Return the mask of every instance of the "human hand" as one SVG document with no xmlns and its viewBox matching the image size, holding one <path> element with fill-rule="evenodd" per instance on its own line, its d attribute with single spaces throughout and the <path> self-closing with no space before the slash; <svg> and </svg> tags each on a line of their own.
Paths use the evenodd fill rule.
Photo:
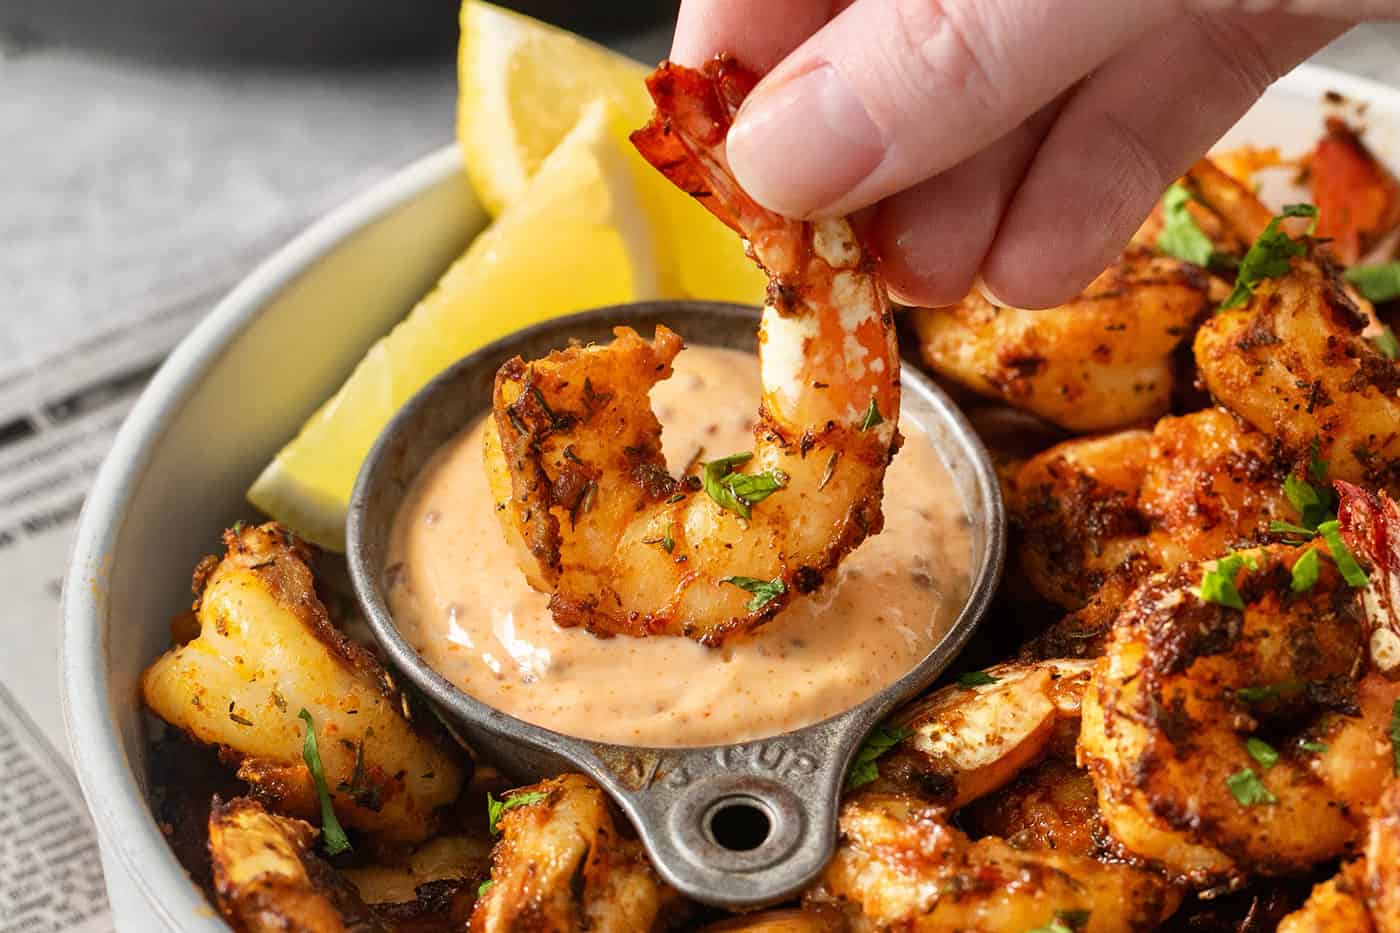
<svg viewBox="0 0 1400 933">
<path fill-rule="evenodd" d="M 1273 81 L 1353 24 L 1368 18 L 1400 18 L 1400 0 L 683 0 L 671 58 L 693 67 L 724 51 L 766 76 L 742 107 L 726 144 L 732 171 L 750 195 L 768 207 L 797 218 L 844 214 L 876 205 L 870 229 L 889 287 L 907 303 L 934 306 L 958 302 L 977 282 L 1001 304 L 1047 308 L 1073 297 L 1113 260 L 1167 186 L 1218 139 Z"/>
</svg>

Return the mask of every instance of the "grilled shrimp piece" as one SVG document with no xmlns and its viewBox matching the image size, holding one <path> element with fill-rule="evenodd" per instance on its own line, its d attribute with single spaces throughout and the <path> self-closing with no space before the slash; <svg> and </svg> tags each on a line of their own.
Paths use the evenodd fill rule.
<svg viewBox="0 0 1400 933">
<path fill-rule="evenodd" d="M 1111 430 L 1166 414 L 1176 384 L 1172 354 L 1211 306 L 1207 276 L 1194 266 L 1138 248 L 1132 249 L 1091 283 L 1081 295 L 1057 309 L 1032 310 L 998 307 L 975 292 L 953 307 L 910 311 L 925 363 L 936 372 L 989 397 L 1000 399 L 1074 432 Z"/>
<path fill-rule="evenodd" d="M 504 800 L 525 799 L 527 804 L 510 806 L 500 815 L 498 826 L 501 836 L 494 850 L 491 880 L 470 920 L 472 933 L 492 933 L 518 930 L 589 931 L 629 933 L 657 928 L 682 907 L 679 896 L 657 878 L 637 841 L 620 836 L 603 790 L 583 775 L 567 774 L 512 792 Z"/>
<path fill-rule="evenodd" d="M 912 931 L 1025 930 L 1044 928 L 1058 919 L 1065 928 L 1092 932 L 1152 929 L 1175 910 L 1180 895 L 1153 873 L 1121 864 L 1106 864 L 1084 856 L 1050 851 L 1023 851 L 994 836 L 973 841 L 952 824 L 945 809 L 908 795 L 862 794 L 845 804 L 839 820 L 840 840 L 835 856 L 806 900 L 810 904 L 835 904 L 858 916 L 857 929 L 896 929 Z"/>
<path fill-rule="evenodd" d="M 1362 858 L 1343 867 L 1336 877 L 1315 887 L 1309 899 L 1300 910 L 1285 918 L 1278 928 L 1279 933 L 1400 933 L 1400 783 L 1393 782 L 1382 797 L 1369 822 Z"/>
<path fill-rule="evenodd" d="M 1193 349 L 1202 381 L 1218 402 L 1276 441 L 1301 465 L 1312 452 L 1329 463 L 1330 477 L 1395 490 L 1400 484 L 1400 365 L 1388 359 L 1361 335 L 1370 321 L 1347 295 L 1334 266 L 1312 249 L 1306 257 L 1294 258 L 1288 274 L 1259 282 L 1246 306 L 1218 313 L 1199 329 Z"/>
<path fill-rule="evenodd" d="M 1094 785 L 1089 775 L 1073 763 L 1073 747 L 1078 729 L 1063 749 L 1052 749 L 1046 759 L 1018 775 L 1009 785 L 971 804 L 959 814 L 959 824 L 976 837 L 994 836 L 1002 838 L 1018 850 L 1050 850 L 1066 854 L 1096 856 L 1105 851 Z"/>
<path fill-rule="evenodd" d="M 1327 132 L 1319 140 L 1312 155 L 1309 174 L 1315 203 L 1319 211 L 1317 236 L 1332 240 L 1327 246 L 1342 263 L 1353 264 L 1400 224 L 1400 181 L 1371 153 L 1358 132 L 1334 115 L 1326 123 Z"/>
<path fill-rule="evenodd" d="M 1364 625 L 1356 597 L 1328 557 L 1321 557 L 1319 579 L 1309 590 L 1293 592 L 1290 569 L 1307 549 L 1275 545 L 1250 551 L 1234 582 L 1245 610 L 1202 600 L 1199 587 L 1215 562 L 1192 562 L 1149 580 L 1133 593 L 1120 614 L 1109 646 L 1084 695 L 1079 757 L 1094 778 L 1103 818 L 1123 849 L 1194 883 L 1233 883 L 1250 873 L 1292 874 L 1345 852 L 1358 840 L 1367 807 L 1377 799 L 1393 763 L 1386 731 L 1400 687 L 1364 670 Z"/>
<path fill-rule="evenodd" d="M 464 777 L 460 756 L 438 730 L 409 717 L 409 704 L 371 652 L 348 639 L 332 623 L 316 594 L 310 568 L 311 548 L 273 523 L 225 531 L 225 557 L 204 559 L 194 574 L 198 636 L 160 656 L 142 676 L 142 695 L 153 712 L 197 741 L 218 746 L 225 758 L 239 762 L 239 777 L 252 784 L 259 798 L 280 812 L 311 819 L 319 813 L 319 796 L 303 757 L 307 725 L 298 713 L 310 713 L 325 779 L 340 821 L 391 842 L 413 842 L 428 837 L 434 826 L 436 809 L 456 799 Z"/>
<path fill-rule="evenodd" d="M 954 810 L 1005 785 L 1028 766 L 1043 758 L 1056 740 L 1067 734 L 1071 742 L 1078 731 L 1080 698 L 1092 666 L 1088 661 L 1050 661 L 998 664 L 983 672 L 991 681 L 974 686 L 949 685 L 912 704 L 897 715 L 894 721 L 910 730 L 908 736 L 879 760 L 879 779 L 872 789 L 919 794 Z"/>
<path fill-rule="evenodd" d="M 1048 661 L 1032 664 L 1003 664 L 986 669 L 982 685 L 941 689 L 897 715 L 895 721 L 910 732 L 877 762 L 878 778 L 843 805 L 837 852 L 818 883 L 805 897 L 805 906 L 835 905 L 851 916 L 855 929 L 962 930 L 1030 930 L 1067 917 L 1076 924 L 1087 911 L 1087 930 L 1147 929 L 1173 912 L 1178 896 L 1160 877 L 1134 867 L 1104 864 L 1089 856 L 1094 848 L 1081 837 L 1095 824 L 1095 801 L 1080 781 L 1057 798 L 1051 785 L 1084 776 L 1068 763 L 1079 722 L 1079 698 L 1092 666 L 1080 661 Z M 957 826 L 1012 829 L 1015 841 L 993 834 L 973 841 Z M 1082 834 L 1073 834 L 1067 823 L 1082 819 Z M 956 823 L 952 813 L 968 802 Z"/>
<path fill-rule="evenodd" d="M 649 342 L 622 328 L 607 346 L 572 347 L 533 362 L 512 360 L 498 372 L 494 401 L 495 441 L 488 442 L 487 460 L 506 536 L 523 548 L 533 585 L 553 593 L 551 608 L 559 625 L 582 625 L 599 634 L 684 635 L 712 644 L 771 619 L 793 596 L 813 591 L 847 553 L 880 528 L 884 469 L 898 446 L 899 359 L 892 313 L 872 262 L 845 219 L 808 223 L 789 220 L 756 206 L 734 183 L 724 161 L 724 141 L 732 116 L 755 79 L 729 59 L 716 59 L 702 72 L 664 63 L 648 81 L 657 114 L 632 138 L 645 157 L 742 235 L 772 283 L 760 327 L 762 395 L 751 458 L 711 469 L 715 495 L 671 478 L 661 453 L 660 429 L 646 396 L 651 385 L 667 376 L 682 340 L 664 327 Z M 730 468 L 737 478 L 719 482 Z"/>
<path fill-rule="evenodd" d="M 225 803 L 215 797 L 209 818 L 209 843 L 216 900 L 220 911 L 238 933 L 281 933 L 291 930 L 309 933 L 370 933 L 392 929 L 369 911 L 354 886 L 311 851 L 318 832 L 301 820 L 274 815 L 249 798 L 237 798 Z"/>
<path fill-rule="evenodd" d="M 1271 440 L 1218 408 L 1162 419 L 1151 432 L 1131 431 L 1063 443 L 1027 461 L 1012 484 L 1008 504 L 1019 534 L 1019 561 L 1039 593 L 1069 610 L 1084 610 L 1097 624 L 1070 621 L 1070 629 L 1091 629 L 1108 621 L 1131 589 L 1150 572 L 1213 556 L 1264 531 L 1272 519 L 1298 521 L 1282 490 L 1291 464 L 1277 453 Z M 1096 599 L 1098 611 L 1084 609 Z"/>
</svg>

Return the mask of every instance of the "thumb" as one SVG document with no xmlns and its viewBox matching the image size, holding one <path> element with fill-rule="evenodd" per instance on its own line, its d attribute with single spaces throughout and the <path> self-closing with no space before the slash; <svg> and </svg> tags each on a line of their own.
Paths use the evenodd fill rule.
<svg viewBox="0 0 1400 933">
<path fill-rule="evenodd" d="M 739 183 L 759 202 L 786 215 L 800 217 L 849 213 L 945 170 L 998 139 L 1136 37 L 1171 18 L 1177 5 L 1153 0 L 891 0 L 857 0 L 791 54 L 759 84 L 741 110 L 728 138 L 728 158 Z"/>
</svg>

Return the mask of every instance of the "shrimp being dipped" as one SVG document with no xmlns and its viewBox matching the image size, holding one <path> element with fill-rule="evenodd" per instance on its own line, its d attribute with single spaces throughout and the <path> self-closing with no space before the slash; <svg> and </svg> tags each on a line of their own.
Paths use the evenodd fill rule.
<svg viewBox="0 0 1400 933">
<path fill-rule="evenodd" d="M 1221 603 L 1202 596 L 1209 575 L 1232 576 L 1221 562 L 1192 562 L 1149 580 L 1126 602 L 1084 698 L 1079 754 L 1094 780 L 1103 817 L 1122 849 L 1193 883 L 1234 885 L 1253 875 L 1295 874 L 1349 851 L 1360 839 L 1366 812 L 1389 780 L 1393 759 L 1386 732 L 1400 687 L 1371 671 L 1365 663 L 1365 628 L 1356 592 L 1317 543 L 1299 547 L 1275 545 L 1240 553 L 1233 578 L 1211 584 L 1231 587 Z M 1314 547 L 1317 577 L 1300 587 L 1291 569 Z"/>
<path fill-rule="evenodd" d="M 701 477 L 672 478 L 661 453 L 660 428 L 646 396 L 653 383 L 667 377 L 682 339 L 660 326 L 651 342 L 624 328 L 610 345 L 571 347 L 534 362 L 511 360 L 497 375 L 493 408 L 496 437 L 487 441 L 487 464 L 505 533 L 520 549 L 533 586 L 552 593 L 551 610 L 560 626 L 580 625 L 598 634 L 681 635 L 712 644 L 771 619 L 795 596 L 813 591 L 846 554 L 882 527 L 881 501 L 886 467 L 899 445 L 899 357 L 892 313 L 871 259 L 845 219 L 808 223 L 789 220 L 760 207 L 735 185 L 724 160 L 724 139 L 733 116 L 756 79 L 732 60 L 720 58 L 699 71 L 664 63 L 648 81 L 657 110 L 650 124 L 632 136 L 642 155 L 746 238 L 750 254 L 770 277 L 769 297 L 760 325 L 761 397 L 752 450 L 703 466 Z"/>
</svg>

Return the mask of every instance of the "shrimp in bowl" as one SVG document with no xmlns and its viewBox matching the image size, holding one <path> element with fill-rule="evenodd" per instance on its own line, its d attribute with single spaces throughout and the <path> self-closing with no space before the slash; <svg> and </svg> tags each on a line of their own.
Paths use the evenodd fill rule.
<svg viewBox="0 0 1400 933">
<path fill-rule="evenodd" d="M 650 341 L 623 327 L 608 345 L 573 346 L 536 361 L 509 360 L 497 374 L 485 459 L 499 518 L 534 587 L 550 593 L 554 621 L 602 635 L 675 635 L 713 644 L 770 620 L 795 597 L 816 590 L 844 556 L 881 528 L 885 469 L 899 447 L 899 357 L 892 311 L 874 265 L 848 220 L 805 222 L 787 219 L 758 206 L 732 180 L 723 153 L 728 126 L 756 78 L 730 59 L 718 58 L 701 71 L 664 63 L 647 82 L 657 108 L 651 122 L 631 137 L 644 157 L 741 235 L 770 282 L 758 336 L 762 389 L 752 450 L 700 464 L 680 480 L 672 476 L 661 453 L 661 429 L 647 396 L 653 384 L 668 377 L 683 340 L 662 326 Z"/>
</svg>

